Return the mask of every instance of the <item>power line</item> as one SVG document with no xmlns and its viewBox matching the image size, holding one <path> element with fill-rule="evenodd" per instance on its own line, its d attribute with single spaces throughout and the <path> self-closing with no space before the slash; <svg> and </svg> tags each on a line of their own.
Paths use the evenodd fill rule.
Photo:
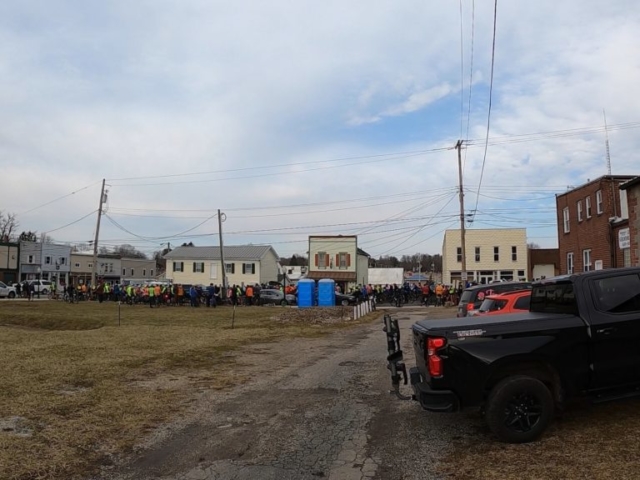
<svg viewBox="0 0 640 480">
<path fill-rule="evenodd" d="M 92 215 L 97 212 L 97 210 L 93 210 L 93 211 L 76 220 L 65 225 L 43 233 L 48 234 L 57 231 L 61 230 L 77 223 Z"/>
<path fill-rule="evenodd" d="M 464 52 L 463 50 L 464 46 L 463 27 L 463 11 L 462 0 L 460 0 L 459 3 L 460 25 L 460 137 L 462 137 L 463 129 L 463 123 L 464 119 L 463 115 L 464 109 Z"/>
<path fill-rule="evenodd" d="M 58 201 L 73 195 L 87 189 L 100 183 L 102 180 L 98 181 L 86 186 L 59 197 L 55 199 L 40 205 L 32 208 L 19 214 L 19 216 L 23 216 L 36 210 L 44 207 L 54 203 Z"/>
<path fill-rule="evenodd" d="M 237 179 L 260 178 L 284 175 L 290 175 L 315 171 L 339 168 L 358 165 L 399 160 L 436 152 L 448 150 L 446 147 L 442 147 L 389 158 L 379 158 L 375 160 L 370 160 L 376 156 L 364 157 L 367 161 L 339 164 L 341 165 L 331 165 L 323 167 L 311 168 L 294 171 L 287 171 L 254 175 L 245 175 L 234 177 L 228 177 L 198 180 L 152 183 L 137 183 L 111 184 L 111 186 L 120 187 L 143 186 L 155 186 L 185 184 L 210 183 Z M 268 168 L 274 168 L 271 166 L 257 166 L 241 169 L 244 170 L 252 170 Z M 298 164 L 313 164 L 324 163 L 321 161 L 313 162 L 301 162 Z M 294 166 L 297 164 L 283 164 L 281 166 Z M 181 174 L 185 176 L 194 174 L 193 173 Z M 154 178 L 152 177 L 140 177 L 143 178 Z M 164 176 L 159 176 L 159 178 L 164 178 Z"/>
<path fill-rule="evenodd" d="M 483 178 L 484 170 L 486 161 L 489 137 L 492 102 L 492 97 L 494 74 L 495 51 L 496 35 L 497 13 L 497 6 L 498 0 L 495 0 L 494 5 L 493 37 L 492 45 L 491 64 L 488 110 L 486 136 L 485 143 L 485 147 L 481 171 L 476 200 L 476 204 L 474 209 L 474 213 L 477 209 L 478 201 Z"/>
<path fill-rule="evenodd" d="M 470 117 L 472 96 L 473 74 L 474 50 L 475 22 L 475 0 L 472 0 L 471 30 L 471 42 L 470 65 L 470 69 L 469 92 L 468 99 L 467 122 L 466 133 L 465 138 L 468 139 L 470 126 Z M 466 164 L 466 160 L 468 149 L 465 149 L 465 153 L 463 161 L 463 175 Z"/>
</svg>

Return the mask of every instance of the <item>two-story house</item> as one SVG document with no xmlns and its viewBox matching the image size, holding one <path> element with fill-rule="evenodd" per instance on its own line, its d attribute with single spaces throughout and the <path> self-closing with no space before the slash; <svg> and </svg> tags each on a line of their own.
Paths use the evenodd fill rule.
<svg viewBox="0 0 640 480">
<path fill-rule="evenodd" d="M 345 291 L 356 285 L 365 285 L 369 283 L 368 276 L 368 263 L 370 256 L 357 246 L 357 236 L 309 236 L 309 270 L 306 277 L 314 280 L 331 279 Z"/>
<path fill-rule="evenodd" d="M 55 282 L 60 286 L 67 284 L 69 280 L 71 247 L 67 245 L 43 242 L 20 241 L 20 281 L 40 279 Z"/>
<path fill-rule="evenodd" d="M 90 284 L 93 270 L 93 252 L 75 252 L 71 254 L 70 279 L 73 285 L 86 284 Z M 119 255 L 115 254 L 100 254 L 97 258 L 97 263 L 96 272 L 98 285 L 103 282 L 113 284 L 121 282 L 121 260 Z"/>
<path fill-rule="evenodd" d="M 155 280 L 158 274 L 156 260 L 154 259 L 126 258 L 121 258 L 121 279 L 124 284 L 140 284 Z"/>
<path fill-rule="evenodd" d="M 223 274 L 227 279 L 227 285 L 246 285 L 265 284 L 278 281 L 279 273 L 279 257 L 271 246 L 244 245 L 240 246 L 224 246 L 224 273 L 221 265 L 220 254 L 220 248 L 215 246 L 179 246 L 164 256 L 167 261 L 165 277 L 176 284 L 197 285 L 223 285 Z"/>
<path fill-rule="evenodd" d="M 619 240 L 620 232 L 628 232 L 628 214 L 627 191 L 620 188 L 623 183 L 633 180 L 635 176 L 613 176 L 605 175 L 556 196 L 556 204 L 558 228 L 558 239 L 560 259 L 560 270 L 562 274 L 627 266 L 631 265 L 630 251 L 625 253 L 626 248 L 621 248 Z"/>
<path fill-rule="evenodd" d="M 471 229 L 465 231 L 465 245 L 467 280 L 483 284 L 498 280 L 514 281 L 527 279 L 528 271 L 528 263 L 526 229 Z M 448 285 L 460 283 L 462 276 L 462 253 L 461 230 L 446 230 L 444 235 L 442 256 L 443 262 L 443 283 Z"/>
</svg>

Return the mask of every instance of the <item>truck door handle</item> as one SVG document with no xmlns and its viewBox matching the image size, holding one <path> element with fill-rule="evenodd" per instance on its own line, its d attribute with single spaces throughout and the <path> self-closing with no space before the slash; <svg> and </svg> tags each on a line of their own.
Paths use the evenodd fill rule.
<svg viewBox="0 0 640 480">
<path fill-rule="evenodd" d="M 596 330 L 596 333 L 604 335 L 608 335 L 617 331 L 617 328 L 613 327 L 609 327 L 605 328 Z"/>
</svg>

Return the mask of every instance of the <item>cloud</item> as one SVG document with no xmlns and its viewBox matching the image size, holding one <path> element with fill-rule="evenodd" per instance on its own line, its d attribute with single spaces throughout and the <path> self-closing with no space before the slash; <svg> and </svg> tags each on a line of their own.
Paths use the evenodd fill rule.
<svg viewBox="0 0 640 480">
<path fill-rule="evenodd" d="M 457 157 L 455 150 L 430 151 L 454 145 L 460 134 L 461 94 L 466 115 L 470 61 L 470 8 L 464 3 L 464 86 L 460 85 L 459 5 L 357 0 L 353 2 L 223 2 L 219 1 L 83 3 L 60 1 L 7 2 L 0 7 L 0 201 L 1 208 L 19 213 L 107 177 L 110 188 L 110 215 L 129 230 L 147 239 L 142 241 L 105 222 L 103 232 L 105 241 L 135 244 L 148 250 L 157 249 L 156 238 L 190 229 L 220 207 L 228 214 L 225 231 L 255 234 L 230 234 L 231 242 L 272 242 L 281 255 L 304 251 L 306 234 L 358 232 L 374 254 L 440 251 L 442 230 L 456 214 Z M 605 107 L 610 125 L 636 121 L 640 100 L 633 93 L 640 79 L 640 67 L 634 44 L 640 21 L 631 1 L 503 3 L 499 5 L 491 137 L 599 126 Z M 483 166 L 493 12 L 491 4 L 476 4 L 470 137 L 478 141 L 465 152 L 466 208 L 489 212 L 477 215 L 473 226 L 499 221 L 497 209 L 514 209 L 512 226 L 533 225 L 529 234 L 547 237 L 536 243 L 553 247 L 555 230 L 534 225 L 553 218 L 553 192 L 605 173 L 603 133 L 566 137 L 539 136 L 534 142 L 492 144 L 488 150 L 480 195 L 475 196 Z M 99 185 L 21 217 L 22 227 L 46 232 L 71 222 L 97 207 Z M 613 129 L 610 133 L 613 173 L 635 173 L 636 130 Z M 57 240 L 87 241 L 96 225 L 92 217 L 55 233 Z M 197 244 L 217 244 L 215 221 L 195 230 Z M 395 226 L 396 232 L 384 221 L 393 215 L 421 218 Z"/>
</svg>

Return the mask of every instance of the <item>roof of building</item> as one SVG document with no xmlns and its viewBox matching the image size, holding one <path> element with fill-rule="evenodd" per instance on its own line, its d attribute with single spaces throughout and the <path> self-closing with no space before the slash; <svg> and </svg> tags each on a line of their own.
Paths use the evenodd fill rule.
<svg viewBox="0 0 640 480">
<path fill-rule="evenodd" d="M 307 278 L 315 280 L 326 279 L 332 279 L 336 281 L 356 281 L 356 272 L 334 271 L 311 271 L 307 274 Z"/>
<path fill-rule="evenodd" d="M 369 257 L 371 256 L 366 252 L 360 248 L 357 248 L 357 254 Z"/>
<path fill-rule="evenodd" d="M 173 260 L 173 259 L 200 260 L 220 260 L 220 247 L 216 246 L 180 246 L 165 255 L 163 258 Z M 262 259 L 270 249 L 278 259 L 279 258 L 274 249 L 268 245 L 242 245 L 238 246 L 224 246 L 224 257 L 225 261 L 234 260 L 257 260 Z"/>
<path fill-rule="evenodd" d="M 640 176 L 636 176 L 636 177 L 628 181 L 621 185 L 620 186 L 620 190 L 625 190 L 636 185 L 640 184 Z"/>
<path fill-rule="evenodd" d="M 583 184 L 569 189 L 565 192 L 556 195 L 556 197 L 560 197 L 568 194 L 574 191 L 579 190 L 591 184 L 599 182 L 603 180 L 624 181 L 633 180 L 636 176 L 634 175 L 604 175 L 592 180 L 589 180 Z"/>
</svg>

